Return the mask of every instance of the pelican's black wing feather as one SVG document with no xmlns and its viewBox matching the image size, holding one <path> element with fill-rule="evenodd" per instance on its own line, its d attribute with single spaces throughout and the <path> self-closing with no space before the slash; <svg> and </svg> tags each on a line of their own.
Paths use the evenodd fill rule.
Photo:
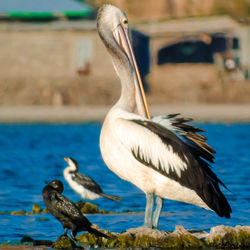
<svg viewBox="0 0 250 250">
<path fill-rule="evenodd" d="M 162 143 L 173 148 L 173 152 L 178 155 L 181 160 L 187 165 L 186 169 L 181 171 L 181 176 L 179 175 L 171 167 L 169 172 L 164 171 L 164 167 L 160 166 L 154 166 L 150 160 L 143 156 L 143 152 L 140 152 L 140 147 L 131 151 L 137 160 L 161 173 L 162 174 L 178 182 L 182 185 L 195 191 L 208 206 L 220 216 L 230 218 L 231 208 L 225 197 L 220 190 L 219 183 L 225 185 L 221 181 L 210 168 L 208 161 L 212 162 L 213 158 L 212 151 L 209 146 L 205 147 L 206 142 L 204 138 L 198 139 L 189 139 L 191 135 L 186 135 L 187 141 L 183 141 L 176 133 L 168 129 L 164 126 L 156 122 L 145 120 L 130 120 L 133 122 L 151 131 L 161 139 Z M 187 131 L 200 131 L 200 130 L 188 125 L 189 126 L 182 126 L 182 128 Z"/>
<path fill-rule="evenodd" d="M 190 122 L 193 119 L 189 118 L 178 117 L 179 114 L 171 114 L 164 116 L 160 116 L 153 118 L 153 120 L 155 119 L 157 123 L 158 123 L 174 133 L 190 148 L 200 157 L 204 158 L 207 161 L 213 163 L 214 155 L 215 151 L 212 147 L 208 145 L 206 141 L 207 139 L 206 137 L 200 134 L 197 133 L 205 131 L 186 122 Z"/>
</svg>

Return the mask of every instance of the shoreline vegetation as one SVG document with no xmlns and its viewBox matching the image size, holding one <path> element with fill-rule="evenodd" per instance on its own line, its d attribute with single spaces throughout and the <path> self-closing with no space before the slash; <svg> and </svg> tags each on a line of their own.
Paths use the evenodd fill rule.
<svg viewBox="0 0 250 250">
<path fill-rule="evenodd" d="M 232 227 L 222 225 L 210 228 L 210 232 L 195 230 L 188 230 L 183 227 L 178 225 L 175 227 L 175 231 L 171 232 L 163 231 L 155 229 L 150 229 L 141 227 L 128 229 L 126 232 L 118 233 L 114 233 L 101 229 L 96 225 L 93 226 L 97 229 L 108 235 L 108 238 L 97 237 L 88 233 L 82 233 L 77 236 L 77 242 L 73 242 L 68 236 L 60 236 L 55 242 L 48 240 L 36 240 L 28 236 L 24 236 L 19 242 L 4 242 L 0 244 L 0 249 L 26 249 L 25 246 L 29 249 L 70 249 L 99 248 L 150 248 L 148 247 L 161 248 L 177 249 L 186 248 L 221 249 L 250 249 L 250 226 L 241 226 L 239 225 Z M 101 210 L 94 204 L 88 202 L 84 203 L 80 201 L 76 203 L 83 213 L 88 214 L 103 214 L 103 216 L 110 214 L 115 214 L 115 212 Z M 3 213 L 8 213 L 11 215 L 23 215 L 28 216 L 37 214 L 48 213 L 46 209 L 42 209 L 39 205 L 33 203 L 32 211 L 24 211 L 0 212 Z"/>
<path fill-rule="evenodd" d="M 100 229 L 97 225 L 93 225 L 99 230 L 106 234 L 109 238 L 97 237 L 89 233 L 84 233 L 77 236 L 77 242 L 72 241 L 68 236 L 61 235 L 55 242 L 48 240 L 35 240 L 28 236 L 23 237 L 19 245 L 14 246 L 17 249 L 26 249 L 25 246 L 29 249 L 75 249 L 95 248 L 108 249 L 124 249 L 133 248 L 142 249 L 146 248 L 171 249 L 226 249 L 250 249 L 250 226 L 241 226 L 231 227 L 222 225 L 211 228 L 209 233 L 204 231 L 191 230 L 187 230 L 182 226 L 176 226 L 174 232 L 161 231 L 161 230 L 145 228 L 141 227 L 128 229 L 126 232 L 120 233 L 113 233 Z M 13 246 L 7 244 L 1 244 L 0 249 L 12 249 Z"/>
<path fill-rule="evenodd" d="M 97 122 L 101 122 L 103 121 L 111 106 L 101 106 L 84 105 L 80 106 L 59 106 L 61 107 L 53 106 L 0 106 L 0 123 L 66 123 Z M 152 115 L 164 115 L 174 113 L 179 113 L 184 117 L 193 119 L 193 122 L 232 123 L 250 122 L 250 104 L 215 104 L 211 105 L 205 104 L 188 105 L 184 104 L 171 104 L 169 105 L 154 105 L 150 106 L 150 111 Z"/>
</svg>

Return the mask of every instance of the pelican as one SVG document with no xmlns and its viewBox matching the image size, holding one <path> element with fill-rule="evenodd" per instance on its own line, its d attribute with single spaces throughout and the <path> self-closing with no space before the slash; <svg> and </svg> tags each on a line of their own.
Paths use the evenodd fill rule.
<svg viewBox="0 0 250 250">
<path fill-rule="evenodd" d="M 121 96 L 105 117 L 100 136 L 100 148 L 103 159 L 108 168 L 121 178 L 132 183 L 144 192 L 146 196 L 146 205 L 144 223 L 143 227 L 157 228 L 160 215 L 163 204 L 163 199 L 175 200 L 195 205 L 215 212 L 222 217 L 230 218 L 231 208 L 227 200 L 221 191 L 219 184 L 225 186 L 210 168 L 210 163 L 213 163 L 214 151 L 206 142 L 206 138 L 198 133 L 204 131 L 186 123 L 191 119 L 184 119 L 175 114 L 163 116 L 157 116 L 151 119 L 135 58 L 132 50 L 129 37 L 128 20 L 126 14 L 121 10 L 111 5 L 104 5 L 99 9 L 97 19 L 97 28 L 99 35 L 112 59 L 113 65 L 121 83 Z M 154 202 L 156 202 L 156 207 L 154 212 Z"/>
</svg>

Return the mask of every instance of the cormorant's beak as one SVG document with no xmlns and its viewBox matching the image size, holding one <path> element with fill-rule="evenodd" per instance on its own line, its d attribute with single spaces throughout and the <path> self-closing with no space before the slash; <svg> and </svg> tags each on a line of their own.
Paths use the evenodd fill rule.
<svg viewBox="0 0 250 250">
<path fill-rule="evenodd" d="M 64 157 L 64 160 L 67 162 L 69 162 L 69 158 Z"/>
<path fill-rule="evenodd" d="M 113 35 L 117 43 L 127 56 L 131 65 L 135 72 L 135 77 L 134 81 L 135 81 L 136 94 L 136 98 L 137 108 L 140 115 L 149 119 L 151 119 L 148 106 L 147 103 L 145 94 L 141 80 L 141 79 L 137 65 L 132 48 L 129 38 L 128 32 L 128 28 L 124 27 L 120 24 L 113 31 Z"/>
</svg>

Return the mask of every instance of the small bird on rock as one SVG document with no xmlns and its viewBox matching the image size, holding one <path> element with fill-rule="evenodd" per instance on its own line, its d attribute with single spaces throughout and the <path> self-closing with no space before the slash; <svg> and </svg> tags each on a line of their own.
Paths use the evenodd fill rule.
<svg viewBox="0 0 250 250">
<path fill-rule="evenodd" d="M 87 231 L 97 236 L 108 238 L 106 237 L 108 236 L 93 228 L 93 224 L 84 216 L 76 205 L 69 199 L 62 194 L 64 188 L 63 183 L 59 180 L 53 180 L 46 185 L 43 189 L 42 193 L 44 202 L 46 206 L 48 211 L 57 219 L 62 223 L 64 230 L 64 235 L 67 235 L 68 230 L 72 230 L 70 234 L 73 240 L 76 240 L 75 236 L 79 232 L 83 231 Z"/>
<path fill-rule="evenodd" d="M 99 185 L 99 184 L 94 181 L 94 180 L 87 176 L 78 172 L 79 170 L 79 166 L 77 161 L 71 157 L 69 158 L 64 158 L 64 159 L 68 164 L 68 165 L 64 170 L 63 174 L 65 179 L 73 190 L 78 193 L 80 194 L 83 199 L 88 199 L 93 200 L 102 197 L 115 201 L 117 201 L 121 200 L 121 198 L 117 196 L 113 196 L 111 195 L 105 194 Z"/>
</svg>

